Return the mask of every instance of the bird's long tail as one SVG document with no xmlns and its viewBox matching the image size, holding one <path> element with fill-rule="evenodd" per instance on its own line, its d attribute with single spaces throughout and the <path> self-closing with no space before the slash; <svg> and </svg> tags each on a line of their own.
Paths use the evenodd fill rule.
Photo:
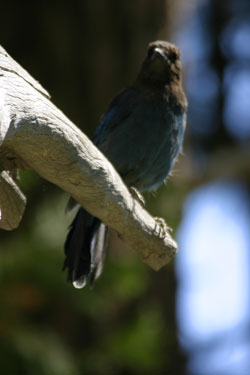
<svg viewBox="0 0 250 375">
<path fill-rule="evenodd" d="M 66 258 L 64 263 L 63 270 L 68 268 L 68 280 L 71 281 L 76 288 L 83 288 L 88 281 L 92 285 L 94 282 L 100 275 L 102 271 L 105 252 L 105 246 L 107 231 L 107 227 L 97 218 L 90 214 L 81 207 L 78 211 L 77 214 L 72 223 L 65 243 L 65 252 Z"/>
</svg>

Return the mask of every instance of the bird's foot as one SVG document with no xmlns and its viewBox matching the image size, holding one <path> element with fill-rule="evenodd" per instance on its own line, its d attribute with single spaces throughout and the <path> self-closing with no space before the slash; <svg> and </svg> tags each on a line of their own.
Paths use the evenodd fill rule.
<svg viewBox="0 0 250 375">
<path fill-rule="evenodd" d="M 145 204 L 145 201 L 143 197 L 136 188 L 132 187 L 130 187 L 130 192 L 134 199 L 136 199 L 144 208 Z"/>
<path fill-rule="evenodd" d="M 160 217 L 154 217 L 155 223 L 155 232 L 160 238 L 164 238 L 168 232 L 168 231 L 172 231 L 172 227 L 171 229 L 166 223 L 164 219 Z"/>
</svg>

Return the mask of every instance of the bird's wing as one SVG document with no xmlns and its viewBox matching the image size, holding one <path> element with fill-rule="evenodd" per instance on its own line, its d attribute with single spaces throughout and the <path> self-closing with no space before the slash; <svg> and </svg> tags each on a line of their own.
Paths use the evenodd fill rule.
<svg viewBox="0 0 250 375">
<path fill-rule="evenodd" d="M 103 116 L 97 128 L 93 139 L 95 144 L 98 145 L 102 144 L 110 134 L 116 127 L 118 125 L 125 121 L 124 120 L 130 116 L 136 106 L 139 99 L 139 95 L 137 89 L 130 87 L 123 90 L 115 96 L 107 110 Z"/>
<path fill-rule="evenodd" d="M 102 117 L 100 122 L 95 132 L 93 139 L 94 144 L 98 146 L 102 144 L 117 126 L 126 120 L 130 116 L 133 111 L 134 107 L 137 105 L 139 96 L 138 91 L 134 88 L 130 87 L 124 89 L 114 97 L 105 113 Z M 71 196 L 65 209 L 66 214 L 70 213 L 78 204 Z"/>
</svg>

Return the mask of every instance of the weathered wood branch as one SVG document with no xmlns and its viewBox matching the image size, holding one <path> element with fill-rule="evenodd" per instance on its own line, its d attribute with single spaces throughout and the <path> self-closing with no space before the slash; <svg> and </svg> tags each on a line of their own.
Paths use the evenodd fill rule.
<svg viewBox="0 0 250 375">
<path fill-rule="evenodd" d="M 0 174 L 0 228 L 7 230 L 11 230 L 17 228 L 21 220 L 25 207 L 26 203 L 26 199 L 14 180 L 7 171 L 2 171 Z"/>
<path fill-rule="evenodd" d="M 63 189 L 92 214 L 101 219 L 104 223 L 113 228 L 124 241 L 139 254 L 140 258 L 156 271 L 167 263 L 177 251 L 177 245 L 168 233 L 162 235 L 159 224 L 132 196 L 111 164 L 94 145 L 50 100 L 49 94 L 23 69 L 0 46 L 0 171 L 2 171 L 0 179 L 0 204 L 1 212 L 0 227 L 9 230 L 17 227 L 21 219 L 25 204 L 25 198 L 16 184 L 14 176 L 17 168 L 27 168 L 35 170 L 39 175 Z"/>
</svg>

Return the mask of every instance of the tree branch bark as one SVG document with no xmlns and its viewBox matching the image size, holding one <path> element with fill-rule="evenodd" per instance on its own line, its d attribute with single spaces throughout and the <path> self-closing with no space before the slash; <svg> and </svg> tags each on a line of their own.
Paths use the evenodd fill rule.
<svg viewBox="0 0 250 375">
<path fill-rule="evenodd" d="M 9 230 L 17 227 L 22 217 L 25 205 L 25 198 L 16 184 L 15 179 L 10 176 L 15 175 L 16 168 L 27 168 L 35 170 L 42 177 L 55 184 L 68 193 L 86 209 L 116 231 L 121 239 L 137 252 L 142 260 L 156 271 L 169 262 L 178 249 L 175 242 L 167 232 L 162 235 L 160 225 L 132 196 L 111 164 L 86 136 L 50 101 L 49 94 L 22 68 L 0 46 L 0 171 L 2 171 L 0 181 L 0 204 L 1 212 L 0 227 Z"/>
</svg>

